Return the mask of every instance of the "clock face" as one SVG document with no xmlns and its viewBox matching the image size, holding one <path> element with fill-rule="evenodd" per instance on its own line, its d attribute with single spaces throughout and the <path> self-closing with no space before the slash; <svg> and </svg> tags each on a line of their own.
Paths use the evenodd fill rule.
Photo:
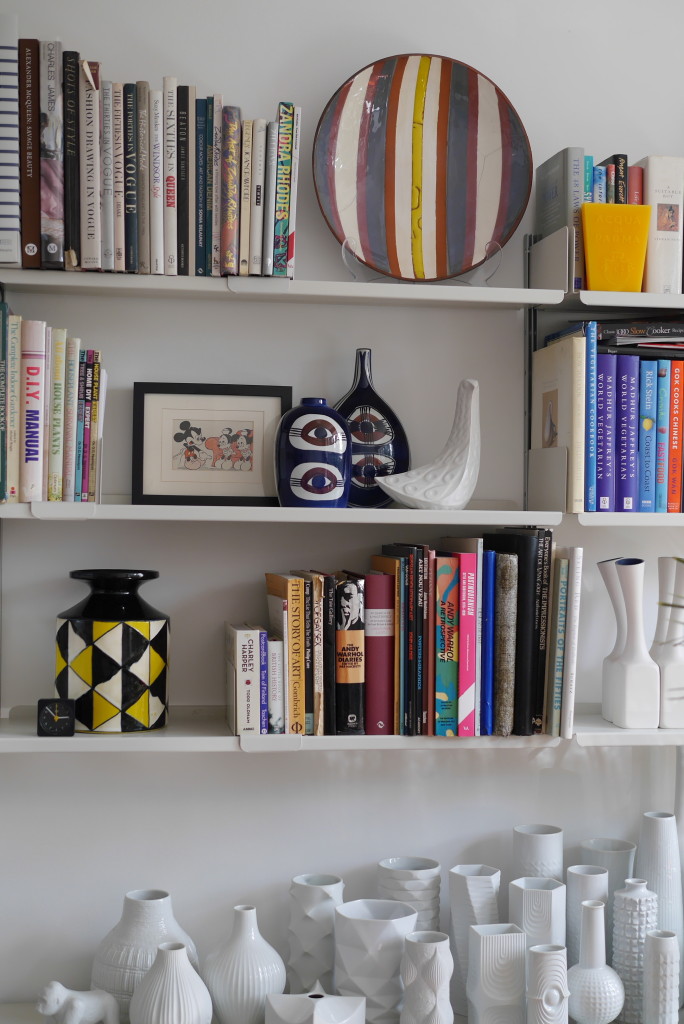
<svg viewBox="0 0 684 1024">
<path fill-rule="evenodd" d="M 73 700 L 58 698 L 48 698 L 38 700 L 37 711 L 37 735 L 42 736 L 70 736 L 74 734 L 75 726 L 75 704 Z"/>
</svg>

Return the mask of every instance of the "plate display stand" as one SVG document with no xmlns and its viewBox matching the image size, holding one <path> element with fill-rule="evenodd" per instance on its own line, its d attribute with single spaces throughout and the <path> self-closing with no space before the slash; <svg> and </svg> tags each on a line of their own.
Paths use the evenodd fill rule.
<svg viewBox="0 0 684 1024">
<path fill-rule="evenodd" d="M 485 247 L 487 259 L 482 263 L 456 278 L 448 278 L 441 282 L 426 282 L 418 280 L 411 282 L 400 282 L 414 284 L 419 287 L 423 284 L 434 283 L 450 286 L 483 287 L 489 286 L 499 269 L 502 257 L 502 246 L 492 238 Z M 396 279 L 383 274 L 376 273 L 358 258 L 355 251 L 356 247 L 356 240 L 348 237 L 341 243 L 340 254 L 342 263 L 351 280 L 363 283 L 381 283 L 398 284 Z"/>
</svg>

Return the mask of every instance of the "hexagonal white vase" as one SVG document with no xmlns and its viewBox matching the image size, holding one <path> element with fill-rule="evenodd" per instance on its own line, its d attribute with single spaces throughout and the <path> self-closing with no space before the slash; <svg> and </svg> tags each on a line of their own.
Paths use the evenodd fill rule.
<svg viewBox="0 0 684 1024">
<path fill-rule="evenodd" d="M 498 901 L 501 873 L 499 869 L 481 864 L 461 864 L 449 869 L 450 906 L 450 936 L 454 967 L 451 983 L 451 999 L 455 1012 L 461 1015 L 467 1015 L 467 1003 L 466 986 L 468 967 L 469 929 L 471 925 L 500 923 Z"/>
<path fill-rule="evenodd" d="M 658 666 L 652 659 L 645 642 L 643 615 L 643 594 L 644 560 L 635 558 L 622 558 L 615 561 L 616 569 L 625 604 L 627 633 L 624 647 L 614 666 L 610 697 L 612 718 L 615 725 L 622 728 L 658 728 L 660 715 L 660 674 Z"/>
<path fill-rule="evenodd" d="M 565 946 L 566 930 L 566 886 L 553 878 L 545 878 L 523 877 L 509 882 L 509 918 L 525 932 L 527 949 L 532 945 L 545 944 L 553 944 Z"/>
<path fill-rule="evenodd" d="M 526 939 L 525 934 L 517 925 L 510 923 L 471 926 L 469 936 L 469 961 L 467 983 L 468 1009 L 468 1024 L 489 1024 L 494 1021 L 509 1024 L 522 1024 L 525 1020 L 525 995 Z"/>
</svg>

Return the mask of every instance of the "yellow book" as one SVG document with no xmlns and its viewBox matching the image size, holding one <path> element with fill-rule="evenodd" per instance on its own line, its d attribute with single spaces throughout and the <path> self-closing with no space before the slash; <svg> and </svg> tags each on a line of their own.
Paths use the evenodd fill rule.
<svg viewBox="0 0 684 1024">
<path fill-rule="evenodd" d="M 266 573 L 267 598 L 274 598 L 280 601 L 287 601 L 287 636 L 283 637 L 287 646 L 287 678 L 284 683 L 287 696 L 287 709 L 286 732 L 301 735 L 305 735 L 305 688 L 304 579 L 289 573 Z"/>
</svg>

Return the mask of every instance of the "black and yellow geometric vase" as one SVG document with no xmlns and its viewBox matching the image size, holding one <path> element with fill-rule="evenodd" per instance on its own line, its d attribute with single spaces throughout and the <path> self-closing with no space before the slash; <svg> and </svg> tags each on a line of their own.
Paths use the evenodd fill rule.
<svg viewBox="0 0 684 1024">
<path fill-rule="evenodd" d="M 56 638 L 56 689 L 58 696 L 75 700 L 76 731 L 117 733 L 153 730 L 166 726 L 169 647 L 169 618 L 152 607 L 137 594 L 138 588 L 144 581 L 159 578 L 156 570 L 103 570 L 74 570 L 70 577 L 88 582 L 92 591 L 83 601 L 58 616 Z"/>
</svg>

